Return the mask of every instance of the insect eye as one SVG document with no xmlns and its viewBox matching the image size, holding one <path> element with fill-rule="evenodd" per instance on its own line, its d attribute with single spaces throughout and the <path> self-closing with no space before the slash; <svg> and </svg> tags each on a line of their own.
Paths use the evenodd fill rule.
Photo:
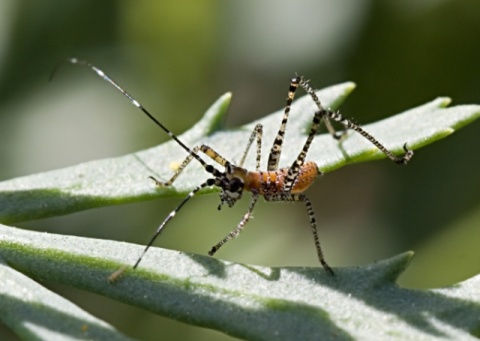
<svg viewBox="0 0 480 341">
<path fill-rule="evenodd" d="M 232 192 L 239 192 L 243 189 L 244 183 L 243 185 L 243 181 L 238 178 L 234 178 L 230 181 L 229 186 L 229 191 Z"/>
</svg>

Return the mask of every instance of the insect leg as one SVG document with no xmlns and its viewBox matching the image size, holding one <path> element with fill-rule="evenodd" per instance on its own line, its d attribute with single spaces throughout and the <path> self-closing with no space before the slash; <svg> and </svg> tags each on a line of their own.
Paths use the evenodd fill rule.
<svg viewBox="0 0 480 341">
<path fill-rule="evenodd" d="M 316 222 L 315 213 L 314 215 L 313 207 L 309 199 L 303 194 L 293 194 L 292 197 L 294 201 L 300 201 L 304 202 L 306 206 L 311 227 L 317 252 L 318 257 L 320 262 L 326 271 L 333 275 L 335 275 L 333 271 L 327 263 L 324 257 L 320 243 Z"/>
<path fill-rule="evenodd" d="M 403 156 L 399 157 L 396 156 L 388 149 L 376 139 L 362 128 L 348 119 L 343 117 L 343 115 L 338 112 L 336 112 L 329 110 L 323 110 L 321 113 L 323 117 L 327 117 L 343 125 L 347 129 L 351 129 L 355 131 L 371 142 L 374 145 L 389 158 L 389 159 L 398 164 L 407 164 L 413 156 L 414 152 L 408 149 L 406 143 L 404 144 L 403 149 L 405 153 Z"/>
<path fill-rule="evenodd" d="M 323 254 L 318 233 L 315 215 L 314 212 L 313 207 L 309 199 L 303 194 L 281 194 L 273 196 L 265 196 L 266 201 L 292 201 L 297 202 L 299 201 L 305 203 L 307 209 L 309 220 L 313 235 L 318 257 L 319 260 L 324 269 L 332 275 L 334 275 L 333 271 L 326 261 Z"/>
<path fill-rule="evenodd" d="M 198 151 L 202 152 L 220 165 L 225 166 L 229 163 L 227 160 L 210 147 L 206 145 L 200 145 L 202 146 L 197 146 L 191 151 L 197 155 L 198 155 Z M 157 186 L 161 187 L 168 186 L 172 185 L 172 184 L 188 165 L 192 161 L 194 156 L 190 153 L 184 160 L 179 167 L 168 181 L 162 182 L 151 176 L 150 177 L 156 184 Z M 205 163 L 204 167 L 206 171 L 210 173 L 216 177 L 219 177 L 222 173 L 209 164 Z"/>
<path fill-rule="evenodd" d="M 301 81 L 301 77 L 293 77 L 291 81 L 288 93 L 286 107 L 285 105 L 284 113 L 280 127 L 270 152 L 268 161 L 267 165 L 267 171 L 273 171 L 278 169 L 279 160 L 281 155 L 283 142 L 287 123 L 292 103 L 298 86 Z"/>
<path fill-rule="evenodd" d="M 304 90 L 310 96 L 317 106 L 318 110 L 322 110 L 324 109 L 318 97 L 315 92 L 315 91 L 308 82 L 302 78 L 299 84 Z M 340 132 L 337 132 L 332 125 L 328 117 L 324 115 L 323 120 L 328 131 L 335 139 L 340 140 L 346 135 L 346 129 Z"/>
<path fill-rule="evenodd" d="M 214 246 L 212 248 L 208 253 L 212 257 L 224 244 L 233 239 L 236 238 L 243 229 L 246 224 L 250 218 L 252 214 L 255 205 L 258 199 L 259 195 L 260 194 L 254 193 L 252 196 L 248 210 L 241 221 L 234 230 L 233 230 L 222 240 Z"/>
<path fill-rule="evenodd" d="M 293 187 L 297 178 L 301 168 L 305 161 L 306 156 L 312 142 L 319 128 L 322 116 L 321 111 L 317 111 L 314 115 L 312 125 L 309 134 L 301 152 L 299 154 L 296 159 L 290 167 L 284 182 L 283 190 L 285 193 L 289 193 Z"/>
<path fill-rule="evenodd" d="M 151 176 L 150 177 L 155 183 L 158 187 L 170 186 L 183 171 L 188 165 L 192 160 L 193 158 L 192 154 L 189 154 L 184 160 L 169 180 L 165 182 L 162 182 L 156 179 L 155 177 Z M 197 154 L 200 148 L 200 146 L 196 146 L 196 147 L 192 149 L 193 153 Z"/>
<path fill-rule="evenodd" d="M 261 147 L 263 132 L 263 127 L 261 124 L 257 124 L 254 128 L 244 153 L 240 161 L 239 166 L 243 167 L 247 154 L 256 136 L 257 140 L 257 147 L 256 164 L 256 168 L 257 172 L 260 168 L 261 154 Z"/>
</svg>

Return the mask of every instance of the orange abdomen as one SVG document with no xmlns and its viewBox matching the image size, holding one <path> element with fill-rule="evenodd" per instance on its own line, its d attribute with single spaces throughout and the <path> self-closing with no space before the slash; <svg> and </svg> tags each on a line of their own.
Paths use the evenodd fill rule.
<svg viewBox="0 0 480 341">
<path fill-rule="evenodd" d="M 276 171 L 266 171 L 268 172 L 258 171 L 248 172 L 245 181 L 245 189 L 249 191 L 256 192 L 262 195 L 272 195 L 280 193 L 283 191 L 284 182 L 288 172 L 288 168 L 283 168 Z M 304 192 L 314 181 L 319 174 L 317 165 L 313 162 L 309 161 L 304 164 L 301 168 L 290 193 L 294 194 Z"/>
</svg>

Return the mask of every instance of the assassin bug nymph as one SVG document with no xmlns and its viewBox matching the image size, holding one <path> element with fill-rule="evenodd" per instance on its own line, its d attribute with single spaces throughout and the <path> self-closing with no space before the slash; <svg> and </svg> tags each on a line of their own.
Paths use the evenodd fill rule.
<svg viewBox="0 0 480 341">
<path fill-rule="evenodd" d="M 323 107 L 313 89 L 306 80 L 297 76 L 291 79 L 287 100 L 282 121 L 270 151 L 266 171 L 260 171 L 262 133 L 264 129 L 260 123 L 256 125 L 251 135 L 246 148 L 238 165 L 233 164 L 207 145 L 202 145 L 191 149 L 146 110 L 143 106 L 102 71 L 89 62 L 72 58 L 68 62 L 90 68 L 101 78 L 109 83 L 129 99 L 132 104 L 139 109 L 183 148 L 189 153 L 186 158 L 168 181 L 162 182 L 150 176 L 158 187 L 170 186 L 193 159 L 199 162 L 211 177 L 191 191 L 183 200 L 165 219 L 157 229 L 133 267 L 135 269 L 162 230 L 191 197 L 203 188 L 211 186 L 219 187 L 221 191 L 219 209 L 226 203 L 230 208 L 241 198 L 244 191 L 252 192 L 252 196 L 248 209 L 240 223 L 223 239 L 211 248 L 208 253 L 211 257 L 226 243 L 239 235 L 251 216 L 255 205 L 259 197 L 263 196 L 266 201 L 280 201 L 303 202 L 306 207 L 319 260 L 325 270 L 333 275 L 333 271 L 325 260 L 319 240 L 315 216 L 311 202 L 303 192 L 312 184 L 317 176 L 322 174 L 314 162 L 305 160 L 310 146 L 323 120 L 330 134 L 337 139 L 341 138 L 342 134 L 337 134 L 331 124 L 330 120 L 340 123 L 345 130 L 350 129 L 355 131 L 363 136 L 385 154 L 389 159 L 398 164 L 407 164 L 413 155 L 413 151 L 409 150 L 405 144 L 403 148 L 405 153 L 402 157 L 397 157 L 377 140 L 358 125 L 345 118 L 338 112 Z M 278 168 L 287 123 L 292 102 L 299 86 L 314 100 L 318 110 L 314 113 L 312 125 L 305 143 L 298 156 L 288 168 Z M 243 168 L 246 156 L 255 139 L 257 143 L 256 158 L 256 168 L 253 172 Z M 200 151 L 225 169 L 221 171 L 209 164 L 199 156 Z M 127 268 L 123 267 L 110 276 L 110 280 L 115 280 Z"/>
</svg>

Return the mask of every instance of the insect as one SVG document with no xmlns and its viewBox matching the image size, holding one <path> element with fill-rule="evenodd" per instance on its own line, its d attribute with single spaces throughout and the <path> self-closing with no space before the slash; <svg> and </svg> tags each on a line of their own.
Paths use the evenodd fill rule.
<svg viewBox="0 0 480 341">
<path fill-rule="evenodd" d="M 233 164 L 210 147 L 203 144 L 192 149 L 186 145 L 175 135 L 146 110 L 142 105 L 101 70 L 87 61 L 71 58 L 68 62 L 89 68 L 101 78 L 109 83 L 129 99 L 132 104 L 139 109 L 186 151 L 188 155 L 168 181 L 162 182 L 153 177 L 150 177 L 158 187 L 164 187 L 171 186 L 177 178 L 193 159 L 200 163 L 204 169 L 210 176 L 207 180 L 195 187 L 171 213 L 167 216 L 154 233 L 133 267 L 137 268 L 143 258 L 156 239 L 168 223 L 177 213 L 197 192 L 206 187 L 215 186 L 220 189 L 220 198 L 219 211 L 225 203 L 232 208 L 245 192 L 251 192 L 251 197 L 249 207 L 243 218 L 233 230 L 224 238 L 212 247 L 208 253 L 211 257 L 225 244 L 239 235 L 249 220 L 259 197 L 263 197 L 266 201 L 283 202 L 302 202 L 306 207 L 317 253 L 320 263 L 327 272 L 333 275 L 333 271 L 326 261 L 322 251 L 316 221 L 312 204 L 304 193 L 306 189 L 312 185 L 316 177 L 322 174 L 314 162 L 306 160 L 307 153 L 321 123 L 325 124 L 330 134 L 336 139 L 340 139 L 343 135 L 336 132 L 330 121 L 339 122 L 344 128 L 344 134 L 347 129 L 354 130 L 373 144 L 391 160 L 398 164 L 407 164 L 413 156 L 413 151 L 408 149 L 406 144 L 402 147 L 405 153 L 401 156 L 396 156 L 370 134 L 337 111 L 333 111 L 322 106 L 314 90 L 304 78 L 297 76 L 291 79 L 285 108 L 282 120 L 269 154 L 266 172 L 260 169 L 263 128 L 261 124 L 256 125 L 251 135 L 238 165 Z M 286 127 L 295 93 L 300 86 L 315 102 L 317 109 L 314 113 L 311 128 L 304 144 L 297 157 L 288 168 L 278 168 Z M 243 166 L 249 150 L 256 139 L 256 165 L 255 170 L 247 170 Z M 223 171 L 208 163 L 200 157 L 200 152 L 222 167 Z M 123 267 L 111 275 L 109 279 L 113 281 L 127 268 Z"/>
</svg>

